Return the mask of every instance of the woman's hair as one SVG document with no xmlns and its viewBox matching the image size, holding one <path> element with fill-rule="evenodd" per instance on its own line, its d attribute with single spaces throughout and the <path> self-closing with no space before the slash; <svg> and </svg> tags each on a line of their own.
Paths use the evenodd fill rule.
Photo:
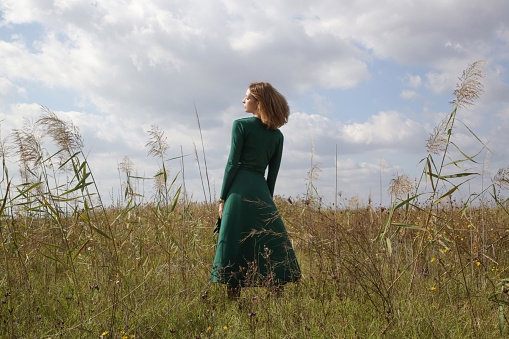
<svg viewBox="0 0 509 339">
<path fill-rule="evenodd" d="M 254 83 L 251 83 L 249 87 L 249 91 L 258 102 L 259 104 L 259 110 L 262 122 L 266 125 L 268 129 L 276 129 L 288 122 L 290 112 L 288 104 L 284 96 L 277 91 L 270 83 L 262 82 L 258 82 Z"/>
</svg>

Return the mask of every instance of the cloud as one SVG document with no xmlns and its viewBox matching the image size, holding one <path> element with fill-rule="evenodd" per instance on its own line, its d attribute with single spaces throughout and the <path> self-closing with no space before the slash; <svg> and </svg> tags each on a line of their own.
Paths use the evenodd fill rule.
<svg viewBox="0 0 509 339">
<path fill-rule="evenodd" d="M 502 0 L 493 1 L 488 4 L 477 2 L 439 1 L 441 0 L 402 2 L 352 2 L 334 6 L 334 1 L 318 1 L 313 3 L 311 12 L 316 14 L 313 18 L 309 18 L 309 30 L 315 32 L 331 32 L 345 38 L 352 38 L 359 41 L 381 58 L 395 58 L 399 61 L 426 64 L 438 64 L 447 56 L 465 60 L 472 59 L 472 55 L 464 55 L 473 52 L 479 55 L 490 50 L 494 33 L 499 32 L 502 23 L 504 28 L 505 14 L 509 8 L 509 4 Z"/>
<path fill-rule="evenodd" d="M 422 85 L 422 78 L 418 75 L 414 75 L 407 73 L 404 78 L 404 81 L 409 87 L 418 88 Z"/>
<path fill-rule="evenodd" d="M 407 100 L 413 99 L 417 97 L 418 97 L 418 95 L 415 91 L 409 90 L 404 90 L 400 93 L 400 97 Z"/>
<path fill-rule="evenodd" d="M 236 38 L 231 38 L 231 46 L 234 51 L 238 51 L 244 53 L 248 53 L 263 47 L 264 44 L 270 43 L 272 39 L 270 36 L 266 36 L 259 32 L 251 31 L 245 31 L 240 37 Z"/>
<path fill-rule="evenodd" d="M 367 122 L 361 123 L 355 123 L 343 126 L 343 132 L 342 139 L 350 143 L 359 147 L 371 148 L 373 150 L 388 150 L 392 152 L 416 150 L 414 149 L 423 142 L 424 131 L 423 127 L 418 123 L 409 119 L 403 118 L 398 112 L 382 112 L 371 117 Z"/>
<path fill-rule="evenodd" d="M 456 82 L 457 84 L 457 77 L 453 77 L 453 75 L 449 72 L 439 72 L 434 71 L 426 73 L 426 87 L 435 93 L 443 93 L 449 91 L 452 87 L 453 89 Z"/>
<path fill-rule="evenodd" d="M 51 87 L 72 89 L 95 105 L 100 112 L 123 115 L 133 119 L 140 115 L 161 121 L 162 114 L 182 117 L 182 112 L 191 111 L 193 98 L 200 104 L 205 103 L 208 108 L 203 114 L 214 115 L 224 108 L 228 98 L 243 92 L 250 81 L 261 79 L 274 79 L 283 89 L 306 90 L 316 86 L 324 88 L 350 88 L 369 76 L 365 62 L 361 60 L 363 53 L 351 43 L 328 35 L 310 37 L 305 33 L 300 22 L 289 20 L 285 17 L 267 16 L 267 10 L 254 6 L 252 14 L 227 2 L 218 6 L 190 2 L 177 4 L 134 0 L 126 3 L 106 2 L 85 5 L 79 1 L 49 4 L 26 0 L 4 3 L 4 25 L 37 22 L 42 25 L 43 36 L 33 44 L 38 52 L 33 53 L 23 41 L 3 42 L 0 51 L 8 66 L 3 71 L 7 77 L 41 82 Z M 193 120 L 184 118 L 184 123 L 192 125 Z"/>
<path fill-rule="evenodd" d="M 0 78 L 0 102 L 8 100 L 14 96 L 26 96 L 26 89 L 18 86 L 14 84 L 9 80 L 7 78 L 1 77 Z"/>
<path fill-rule="evenodd" d="M 300 150 L 304 152 L 310 152 L 312 142 L 321 155 L 334 154 L 335 145 L 339 145 L 341 154 L 353 154 L 382 151 L 397 152 L 406 152 L 415 151 L 422 147 L 426 136 L 425 130 L 418 122 L 405 118 L 397 112 L 381 112 L 372 116 L 364 122 L 343 123 L 335 119 L 314 114 L 298 113 L 292 114 L 289 122 L 283 129 L 288 145 L 293 150 Z"/>
</svg>

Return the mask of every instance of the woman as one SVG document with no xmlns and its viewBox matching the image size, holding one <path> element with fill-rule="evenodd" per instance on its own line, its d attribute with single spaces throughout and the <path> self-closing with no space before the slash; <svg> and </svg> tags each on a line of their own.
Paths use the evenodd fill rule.
<svg viewBox="0 0 509 339">
<path fill-rule="evenodd" d="M 240 297 L 240 288 L 250 286 L 267 286 L 277 288 L 286 283 L 299 280 L 301 275 L 298 263 L 286 230 L 272 198 L 282 155 L 283 143 L 283 136 L 278 128 L 288 121 L 289 109 L 286 99 L 268 83 L 251 83 L 243 101 L 245 112 L 252 113 L 252 117 L 235 120 L 233 124 L 230 155 L 226 166 L 219 203 L 219 215 L 222 219 L 217 249 L 210 279 L 211 281 L 226 284 L 228 288 L 228 296 L 234 299 Z M 268 166 L 267 179 L 263 176 Z"/>
</svg>

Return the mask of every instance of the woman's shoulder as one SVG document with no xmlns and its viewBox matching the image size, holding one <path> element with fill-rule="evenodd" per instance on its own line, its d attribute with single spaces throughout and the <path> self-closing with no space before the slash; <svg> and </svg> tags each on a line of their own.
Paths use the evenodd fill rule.
<svg viewBox="0 0 509 339">
<path fill-rule="evenodd" d="M 234 120 L 233 125 L 234 129 L 235 127 L 240 128 L 248 128 L 252 126 L 261 125 L 262 125 L 260 119 L 259 119 L 255 117 L 244 117 L 246 118 L 241 118 Z"/>
<path fill-rule="evenodd" d="M 283 136 L 282 132 L 278 129 L 267 129 L 267 127 L 262 123 L 261 119 L 258 118 L 253 116 L 254 117 L 248 117 L 236 119 L 233 123 L 233 127 L 234 129 L 251 130 L 264 130 L 280 138 L 284 137 Z"/>
<path fill-rule="evenodd" d="M 243 117 L 245 118 L 240 118 L 235 120 L 234 123 L 235 124 L 249 124 L 256 123 L 259 119 L 255 117 Z"/>
</svg>

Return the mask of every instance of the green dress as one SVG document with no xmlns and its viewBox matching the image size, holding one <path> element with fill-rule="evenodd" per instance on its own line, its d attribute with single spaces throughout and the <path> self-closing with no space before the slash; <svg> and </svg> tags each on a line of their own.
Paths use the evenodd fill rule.
<svg viewBox="0 0 509 339">
<path fill-rule="evenodd" d="M 278 130 L 268 130 L 259 118 L 251 117 L 237 120 L 233 122 L 231 149 L 224 176 L 220 198 L 225 200 L 217 248 L 210 279 L 211 281 L 236 286 L 275 286 L 298 280 L 301 276 L 300 269 L 287 232 L 272 198 L 283 150 L 283 134 Z M 268 166 L 267 179 L 263 176 Z"/>
</svg>

